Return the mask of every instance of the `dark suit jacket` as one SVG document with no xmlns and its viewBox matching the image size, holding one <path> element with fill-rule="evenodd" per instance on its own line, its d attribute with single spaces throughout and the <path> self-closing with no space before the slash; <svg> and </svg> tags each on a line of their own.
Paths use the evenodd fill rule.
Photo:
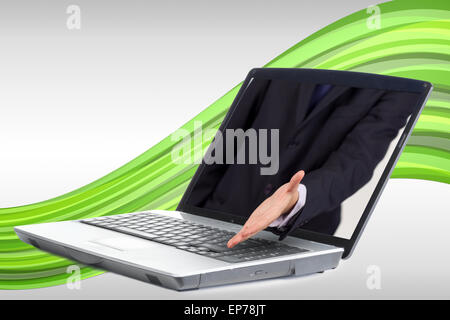
<svg viewBox="0 0 450 320">
<path fill-rule="evenodd" d="M 307 188 L 306 205 L 289 223 L 283 231 L 272 230 L 283 238 L 296 228 L 300 227 L 322 233 L 333 234 L 340 223 L 340 204 L 369 181 L 377 164 L 383 159 L 390 143 L 405 124 L 415 105 L 418 95 L 404 92 L 374 89 L 334 86 L 314 108 L 308 112 L 308 107 L 315 85 L 310 83 L 301 83 L 282 80 L 255 79 L 242 98 L 237 109 L 230 119 L 227 128 L 279 129 L 280 141 L 280 159 L 278 174 L 266 176 L 260 174 L 261 165 L 244 164 L 236 165 L 206 165 L 202 174 L 189 197 L 189 203 L 192 205 L 248 217 L 257 206 L 291 178 L 296 171 L 303 169 L 306 173 L 302 182 Z"/>
</svg>

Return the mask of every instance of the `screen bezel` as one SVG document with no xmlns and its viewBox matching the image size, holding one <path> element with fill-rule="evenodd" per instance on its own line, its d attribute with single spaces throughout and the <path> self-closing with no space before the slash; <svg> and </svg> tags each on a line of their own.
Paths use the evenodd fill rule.
<svg viewBox="0 0 450 320">
<path fill-rule="evenodd" d="M 288 235 L 291 236 L 336 246 L 344 249 L 343 258 L 349 257 L 353 251 L 376 204 L 407 141 L 433 87 L 429 82 L 405 78 L 358 72 L 316 69 L 282 68 L 256 68 L 250 70 L 221 125 L 219 131 L 224 132 L 230 119 L 237 108 L 242 97 L 251 82 L 255 78 L 289 80 L 301 82 L 324 83 L 334 85 L 408 92 L 420 94 L 416 105 L 395 148 L 357 225 L 350 239 L 338 237 L 301 229 L 297 229 Z M 198 207 L 187 204 L 188 199 L 206 164 L 202 162 L 194 175 L 177 208 L 178 211 L 242 225 L 246 222 L 246 218 L 236 215 Z"/>
</svg>

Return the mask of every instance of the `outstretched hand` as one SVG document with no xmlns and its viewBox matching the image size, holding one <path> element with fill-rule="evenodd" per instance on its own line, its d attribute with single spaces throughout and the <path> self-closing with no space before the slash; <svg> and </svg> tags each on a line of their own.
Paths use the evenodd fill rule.
<svg viewBox="0 0 450 320">
<path fill-rule="evenodd" d="M 305 174 L 303 170 L 301 170 L 294 175 L 289 182 L 277 189 L 275 193 L 260 204 L 254 211 L 246 222 L 241 230 L 232 238 L 228 241 L 227 246 L 230 248 L 247 239 L 266 228 L 281 215 L 290 211 L 298 201 L 299 196 L 298 191 L 298 187 Z"/>
</svg>

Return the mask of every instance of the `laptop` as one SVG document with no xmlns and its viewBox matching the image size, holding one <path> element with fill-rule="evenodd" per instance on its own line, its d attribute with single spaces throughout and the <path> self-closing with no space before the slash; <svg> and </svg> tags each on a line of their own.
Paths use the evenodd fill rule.
<svg viewBox="0 0 450 320">
<path fill-rule="evenodd" d="M 42 250 L 102 269 L 174 290 L 185 290 L 272 278 L 307 275 L 336 268 L 341 260 L 350 257 L 420 114 L 432 89 L 432 83 L 417 80 L 357 72 L 311 69 L 256 68 L 249 72 L 213 139 L 175 211 L 153 210 L 118 214 L 74 221 L 65 221 L 19 226 L 14 229 L 21 240 Z M 298 188 L 299 196 L 295 210 L 289 209 L 265 229 L 231 248 L 226 247 L 228 240 L 239 231 L 260 203 L 271 197 L 298 170 L 304 170 L 305 175 Z"/>
</svg>

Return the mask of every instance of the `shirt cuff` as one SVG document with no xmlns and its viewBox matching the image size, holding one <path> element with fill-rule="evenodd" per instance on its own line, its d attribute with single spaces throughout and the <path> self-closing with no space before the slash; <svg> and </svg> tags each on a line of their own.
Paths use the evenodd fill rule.
<svg viewBox="0 0 450 320">
<path fill-rule="evenodd" d="M 306 201 L 307 190 L 305 185 L 301 184 L 299 184 L 298 189 L 299 197 L 297 202 L 290 212 L 284 214 L 280 216 L 269 225 L 269 227 L 275 227 L 280 228 L 286 225 L 293 216 L 305 205 Z"/>
</svg>

